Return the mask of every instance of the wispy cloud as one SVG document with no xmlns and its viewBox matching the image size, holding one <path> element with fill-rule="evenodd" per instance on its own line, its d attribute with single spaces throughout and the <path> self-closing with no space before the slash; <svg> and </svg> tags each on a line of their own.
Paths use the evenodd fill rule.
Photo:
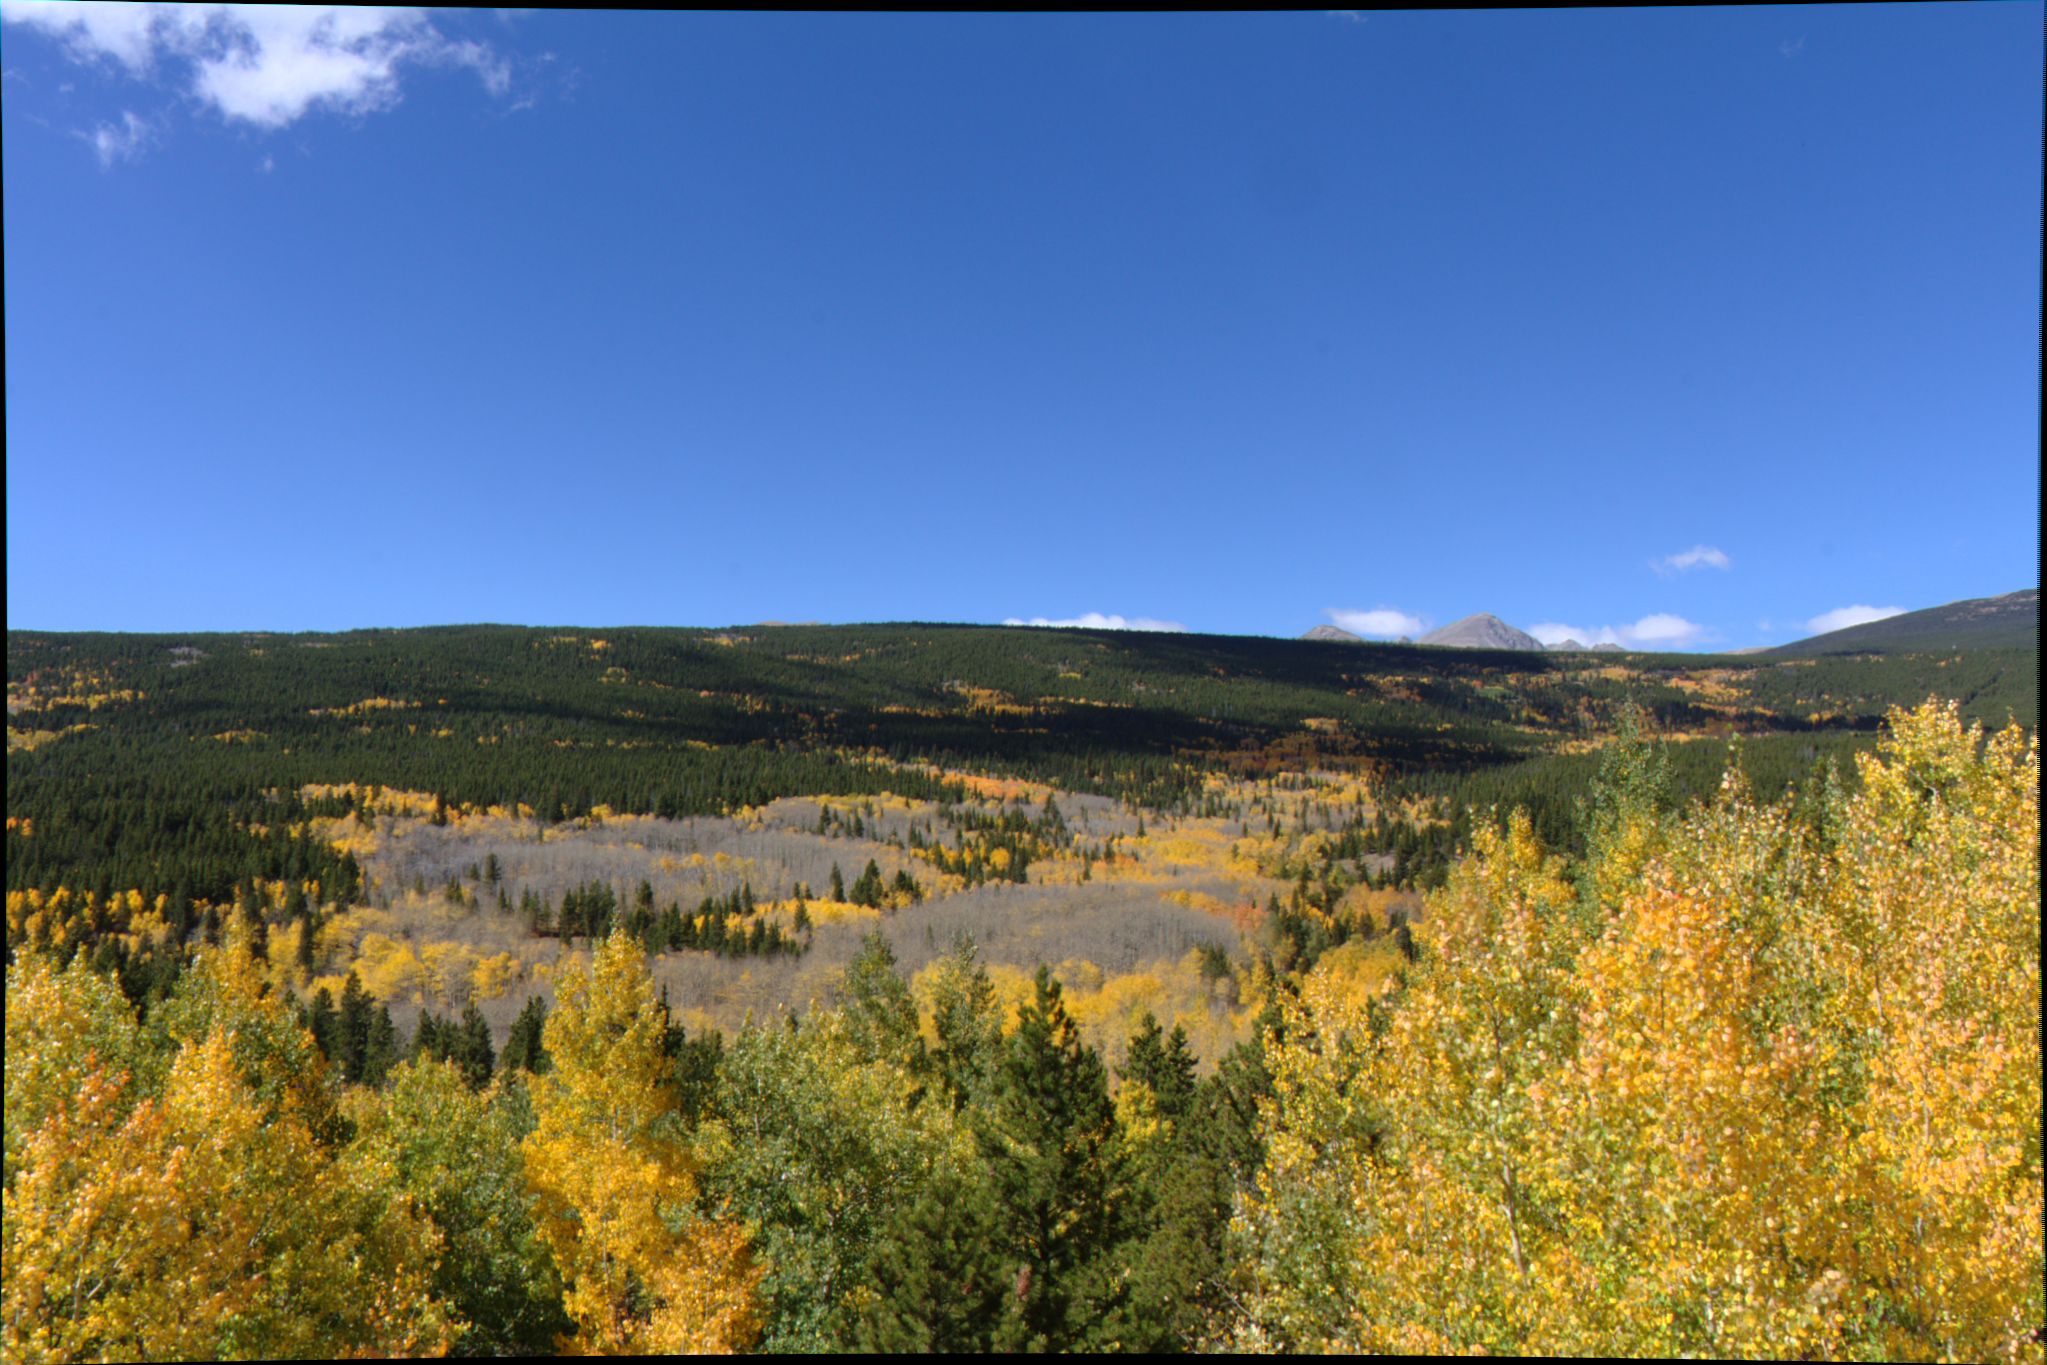
<svg viewBox="0 0 2047 1365">
<path fill-rule="evenodd" d="M 1795 58 L 1801 54 L 1805 46 L 1806 39 L 1803 35 L 1795 39 L 1788 39 L 1779 43 L 1779 52 L 1787 59 Z"/>
<path fill-rule="evenodd" d="M 81 132 L 74 135 L 92 146 L 103 170 L 119 162 L 134 159 L 149 140 L 152 131 L 148 122 L 130 111 L 124 111 L 120 125 L 102 123 L 89 133 Z"/>
<path fill-rule="evenodd" d="M 503 96 L 511 86 L 510 63 L 481 42 L 449 40 L 421 9 L 376 7 L 212 4 L 66 3 L 61 0 L 0 0 L 0 21 L 39 30 L 61 41 L 71 59 L 87 66 L 118 65 L 132 78 L 178 89 L 227 118 L 267 129 L 283 128 L 316 108 L 359 114 L 390 108 L 400 100 L 400 70 L 406 66 L 462 66 L 473 70 L 489 92 Z"/>
<path fill-rule="evenodd" d="M 1528 633 L 1547 644 L 1553 645 L 1571 639 L 1588 646 L 1608 643 L 1643 649 L 1677 648 L 1705 641 L 1711 637 L 1706 627 L 1673 614 L 1655 613 L 1628 624 L 1593 627 L 1555 622 L 1542 622 L 1528 628 Z"/>
<path fill-rule="evenodd" d="M 1403 636 L 1418 636 L 1428 629 L 1427 621 L 1393 608 L 1382 606 L 1369 611 L 1330 609 L 1324 613 L 1335 625 L 1354 634 L 1367 637 L 1388 638 Z"/>
<path fill-rule="evenodd" d="M 1822 634 L 1903 614 L 1906 609 L 1894 606 L 1876 607 L 1865 605 L 1851 605 L 1834 609 L 1809 619 L 1806 623 L 1807 629 L 1816 634 Z"/>
<path fill-rule="evenodd" d="M 1362 11 L 1346 9 L 1342 10 L 1329 10 L 1324 12 L 1330 17 L 1339 19 L 1352 24 L 1363 24 L 1368 22 L 1368 18 Z"/>
<path fill-rule="evenodd" d="M 1039 617 L 1027 619 L 1015 617 L 1004 618 L 1003 625 L 1175 632 L 1185 632 L 1187 628 L 1183 623 L 1142 617 L 1127 618 L 1119 614 L 1106 614 L 1090 612 L 1078 617 L 1058 619 Z"/>
<path fill-rule="evenodd" d="M 1731 559 L 1722 551 L 1712 546 L 1698 545 L 1686 551 L 1651 561 L 1651 568 L 1661 576 L 1686 572 L 1703 566 L 1725 571 L 1731 568 Z"/>
</svg>

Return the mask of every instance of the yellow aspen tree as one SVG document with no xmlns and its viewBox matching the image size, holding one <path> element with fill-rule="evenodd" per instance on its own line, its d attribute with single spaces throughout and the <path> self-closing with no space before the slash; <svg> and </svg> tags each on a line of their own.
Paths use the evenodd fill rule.
<svg viewBox="0 0 2047 1365">
<path fill-rule="evenodd" d="M 1380 1013 L 1307 981 L 1273 1049 L 1268 1172 L 1242 1223 L 1257 1252 L 1242 1276 L 1248 1313 L 1240 1344 L 1375 1350 L 2040 1361 L 2047 1252 L 2042 1239 L 2038 745 L 2015 728 L 1991 738 L 1963 727 L 1952 704 L 1892 712 L 1876 753 L 1858 760 L 1859 791 L 1760 806 L 1733 776 L 1715 800 L 1680 817 L 1638 809 L 1608 823 L 1574 910 L 1518 819 L 1503 838 L 1483 834 L 1417 928 L 1422 957 Z"/>
<path fill-rule="evenodd" d="M 523 1145 L 529 1187 L 536 1196 L 536 1224 L 565 1280 L 564 1308 L 578 1326 L 575 1349 L 628 1353 L 730 1351 L 746 1348 L 759 1332 L 755 1290 L 761 1271 L 752 1264 L 744 1228 L 695 1214 L 697 1164 L 683 1132 L 665 1046 L 665 1022 L 641 948 L 621 930 L 599 947 L 587 967 L 576 963 L 563 972 L 543 1036 L 553 1066 L 531 1082 L 536 1126 Z"/>
<path fill-rule="evenodd" d="M 127 1073 L 101 1070 L 85 1076 L 75 1100 L 52 1113 L 23 1143 L 22 1172 L 6 1194 L 5 1340 L 9 1359 L 175 1359 L 437 1354 L 447 1346 L 449 1322 L 426 1286 L 437 1238 L 376 1170 L 336 1164 L 294 1114 L 268 1114 L 244 1076 L 224 1031 L 179 1051 L 160 1098 L 145 1098 L 127 1111 Z"/>
</svg>

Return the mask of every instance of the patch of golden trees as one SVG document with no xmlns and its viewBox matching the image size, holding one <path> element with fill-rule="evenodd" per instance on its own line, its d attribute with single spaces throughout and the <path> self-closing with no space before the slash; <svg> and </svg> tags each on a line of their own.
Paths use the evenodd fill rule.
<svg viewBox="0 0 2047 1365">
<path fill-rule="evenodd" d="M 1706 808 L 1671 818 L 1625 789 L 1596 824 L 1592 862 L 1575 875 L 1539 848 L 1522 817 L 1485 836 L 1414 931 L 1421 955 L 1397 989 L 1376 994 L 1333 972 L 1310 976 L 1274 1050 L 1270 1164 L 1238 1228 L 1249 1244 L 1239 1346 L 1366 1351 L 2040 1360 L 2043 1307 L 2038 743 L 2014 728 L 1986 739 L 1946 705 L 1894 712 L 1878 754 L 1859 758 L 1861 788 L 1764 803 L 1732 779 Z"/>
</svg>

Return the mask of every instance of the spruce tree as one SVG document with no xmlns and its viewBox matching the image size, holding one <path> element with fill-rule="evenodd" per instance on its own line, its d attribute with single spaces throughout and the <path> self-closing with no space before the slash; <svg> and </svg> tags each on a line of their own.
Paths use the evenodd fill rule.
<svg viewBox="0 0 2047 1365">
<path fill-rule="evenodd" d="M 874 1293 L 852 1333 L 854 1349 L 870 1353 L 985 1353 L 995 1349 L 995 1331 L 1018 1281 L 999 1251 L 998 1210 L 985 1187 L 957 1178 L 929 1182 L 900 1220 L 885 1229 L 871 1259 L 866 1278 Z"/>
<path fill-rule="evenodd" d="M 930 1058 L 957 1112 L 982 1094 L 997 1059 L 1001 1043 L 1001 1013 L 995 999 L 992 982 L 985 968 L 980 965 L 971 937 L 957 937 L 947 955 L 939 961 L 931 989 L 931 1005 L 936 1042 Z"/>
<path fill-rule="evenodd" d="M 530 998 L 512 1025 L 501 1059 L 502 1068 L 508 1071 L 515 1069 L 537 1074 L 547 1070 L 549 1061 L 542 1042 L 547 1007 L 544 999 L 537 995 Z"/>
<path fill-rule="evenodd" d="M 1144 1144 L 1132 1168 L 1133 1215 L 1141 1233 L 1125 1245 L 1121 1261 L 1125 1296 L 1111 1316 L 1108 1329 L 1120 1349 L 1156 1352 L 1186 1352 L 1197 1348 L 1212 1318 L 1223 1306 L 1226 1268 L 1225 1243 L 1233 1193 L 1230 1169 L 1207 1134 L 1195 1074 L 1195 1061 L 1181 1027 L 1166 1036 L 1148 1011 L 1129 1045 L 1124 1068 L 1125 1079 L 1144 1085 L 1154 1099 L 1162 1131 Z"/>
<path fill-rule="evenodd" d="M 339 1020 L 330 991 L 324 986 L 316 989 L 307 1011 L 306 1024 L 322 1054 L 331 1062 L 339 1065 L 336 1055 L 339 1048 Z"/>
<path fill-rule="evenodd" d="M 1128 1234 L 1126 1170 L 1103 1064 L 1064 1008 L 1059 985 L 1041 964 L 1035 980 L 1035 998 L 1021 1009 L 1015 1031 L 1006 1039 L 984 1107 L 974 1115 L 977 1139 L 991 1174 L 1016 1280 L 995 1337 L 998 1350 L 1097 1350 L 1112 1343 L 1104 1330 L 1120 1306 L 1119 1245 Z"/>
<path fill-rule="evenodd" d="M 865 1059 L 890 1061 L 913 1074 L 924 1070 L 925 1058 L 916 1004 L 896 966 L 896 960 L 887 938 L 877 931 L 864 935 L 861 948 L 838 982 L 842 1013 L 850 1042 Z"/>
<path fill-rule="evenodd" d="M 373 1086 L 381 1086 L 393 1065 L 399 1060 L 401 1049 L 400 1040 L 387 1006 L 380 1005 L 370 1016 L 363 1054 L 361 1078 L 363 1083 Z"/>
<path fill-rule="evenodd" d="M 355 972 L 351 971 L 345 981 L 337 1019 L 337 1059 L 346 1082 L 357 1083 L 363 1080 L 366 1048 L 371 1026 L 372 1000 L 363 989 Z"/>
<path fill-rule="evenodd" d="M 1168 1039 L 1154 1014 L 1147 1009 L 1129 1043 L 1122 1071 L 1125 1077 L 1145 1084 L 1155 1097 L 1161 1116 L 1179 1124 L 1187 1117 L 1195 1092 L 1195 1059 L 1189 1048 L 1185 1029 L 1177 1025 Z"/>
<path fill-rule="evenodd" d="M 480 1090 L 487 1086 L 493 1073 L 495 1061 L 489 1026 L 472 1001 L 467 1005 L 450 1050 L 451 1059 L 456 1062 L 465 1079 L 472 1089 Z"/>
</svg>

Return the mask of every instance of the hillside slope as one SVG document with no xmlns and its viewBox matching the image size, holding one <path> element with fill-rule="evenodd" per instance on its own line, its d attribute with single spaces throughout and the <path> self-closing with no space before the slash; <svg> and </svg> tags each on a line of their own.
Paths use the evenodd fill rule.
<svg viewBox="0 0 2047 1365">
<path fill-rule="evenodd" d="M 2034 588 L 1986 598 L 1964 600 L 1838 630 L 1759 652 L 1764 658 L 1811 658 L 1829 654 L 1998 649 L 2037 649 L 2039 641 L 2038 589 Z"/>
</svg>

